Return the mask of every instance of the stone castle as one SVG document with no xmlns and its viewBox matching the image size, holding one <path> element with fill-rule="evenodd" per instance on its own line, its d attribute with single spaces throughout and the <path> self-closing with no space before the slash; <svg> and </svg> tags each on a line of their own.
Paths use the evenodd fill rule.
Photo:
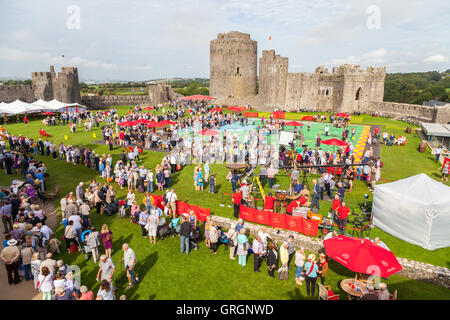
<svg viewBox="0 0 450 320">
<path fill-rule="evenodd" d="M 259 61 L 259 80 L 257 92 L 257 42 L 251 39 L 249 34 L 232 31 L 225 34 L 219 34 L 217 39 L 210 41 L 210 95 L 223 100 L 232 99 L 247 100 L 262 110 L 270 111 L 275 108 L 282 108 L 292 110 L 298 110 L 302 108 L 324 111 L 348 112 L 359 109 L 368 101 L 382 101 L 384 93 L 384 81 L 387 70 L 383 67 L 370 67 L 365 70 L 356 65 L 344 65 L 333 68 L 332 74 L 323 66 L 317 67 L 314 73 L 289 73 L 288 68 L 288 58 L 275 54 L 275 50 L 264 50 Z"/>
<path fill-rule="evenodd" d="M 262 50 L 262 56 L 259 60 L 259 79 L 257 75 L 258 60 L 257 53 L 257 41 L 251 39 L 250 35 L 236 31 L 232 31 L 224 34 L 218 34 L 217 39 L 210 41 L 210 96 L 217 97 L 213 104 L 222 105 L 249 105 L 263 111 L 272 111 L 276 108 L 292 111 L 297 111 L 305 109 L 310 111 L 351 112 L 369 113 L 380 112 L 388 116 L 400 119 L 408 118 L 418 121 L 446 123 L 450 122 L 450 107 L 430 107 L 401 103 L 383 102 L 384 84 L 386 73 L 386 67 L 369 67 L 365 70 L 361 69 L 359 65 L 351 65 L 345 64 L 334 68 L 331 73 L 323 66 L 317 67 L 314 73 L 292 73 L 288 71 L 288 58 L 275 54 L 275 50 Z"/>
<path fill-rule="evenodd" d="M 55 99 L 63 102 L 70 103 L 76 102 L 81 103 L 80 90 L 79 86 L 78 71 L 76 67 L 62 67 L 60 72 L 57 75 L 53 66 L 50 66 L 50 72 L 32 72 L 32 85 L 13 85 L 9 86 L 5 85 L 0 85 L 0 101 L 7 103 L 14 101 L 17 99 L 30 103 L 40 99 L 47 101 Z"/>
<path fill-rule="evenodd" d="M 50 72 L 32 72 L 32 85 L 0 85 L 0 102 L 10 103 L 18 99 L 30 103 L 40 99 L 47 101 L 55 99 L 63 102 L 70 103 L 78 102 L 91 108 L 99 108 L 120 105 L 130 105 L 143 104 L 153 105 L 160 104 L 175 100 L 178 96 L 173 90 L 170 85 L 163 81 L 158 81 L 150 83 L 148 89 L 148 95 L 144 96 L 130 95 L 94 96 L 80 96 L 80 90 L 78 72 L 77 67 L 62 67 L 60 72 L 56 74 L 54 66 L 50 66 Z"/>
<path fill-rule="evenodd" d="M 35 99 L 41 99 L 47 101 L 54 99 L 62 102 L 71 103 L 76 102 L 81 103 L 78 73 L 78 69 L 75 67 L 62 67 L 60 72 L 57 75 L 53 66 L 50 66 L 50 72 L 32 72 L 32 84 L 34 96 Z"/>
</svg>

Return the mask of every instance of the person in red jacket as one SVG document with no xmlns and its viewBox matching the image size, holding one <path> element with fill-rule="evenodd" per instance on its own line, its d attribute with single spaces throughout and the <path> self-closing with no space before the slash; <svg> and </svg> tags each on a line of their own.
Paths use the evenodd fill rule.
<svg viewBox="0 0 450 320">
<path fill-rule="evenodd" d="M 23 120 L 25 125 L 28 127 L 29 120 L 26 115 Z"/>
<path fill-rule="evenodd" d="M 267 211 L 273 211 L 275 199 L 276 198 L 272 196 L 272 193 L 270 193 L 265 197 L 264 202 L 264 210 Z"/>
<path fill-rule="evenodd" d="M 293 209 L 299 208 L 300 207 L 306 203 L 306 199 L 304 195 L 297 200 L 292 201 L 287 207 L 286 209 L 286 213 L 290 215 L 292 215 Z"/>
<path fill-rule="evenodd" d="M 242 196 L 239 189 L 232 195 L 232 198 L 234 206 L 234 212 L 233 214 L 235 218 L 239 218 L 240 207 Z"/>
<path fill-rule="evenodd" d="M 350 211 L 350 209 L 349 208 L 345 206 L 345 202 L 342 202 L 341 206 L 339 207 L 337 211 L 338 213 L 338 224 L 341 231 L 341 234 L 344 234 L 347 223 L 348 215 Z"/>
<path fill-rule="evenodd" d="M 337 221 L 337 211 L 340 207 L 341 206 L 341 202 L 339 198 L 339 195 L 335 195 L 335 198 L 332 203 L 332 209 L 333 219 Z"/>
</svg>

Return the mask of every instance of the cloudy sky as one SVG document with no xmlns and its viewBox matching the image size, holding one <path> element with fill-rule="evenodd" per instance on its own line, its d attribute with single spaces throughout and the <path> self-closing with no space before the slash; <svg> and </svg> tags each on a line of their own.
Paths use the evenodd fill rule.
<svg viewBox="0 0 450 320">
<path fill-rule="evenodd" d="M 114 79 L 131 80 L 143 80 L 169 77 L 209 77 L 209 41 L 216 38 L 217 34 L 235 30 L 251 34 L 252 39 L 257 40 L 259 56 L 262 50 L 275 49 L 277 53 L 289 58 L 289 68 L 291 72 L 313 72 L 316 66 L 324 64 L 331 70 L 332 66 L 344 63 L 360 64 L 363 68 L 369 65 L 386 66 L 388 72 L 404 72 L 438 70 L 443 71 L 450 68 L 450 1 L 446 0 L 192 0 L 89 0 L 85 1 L 69 0 L 0 0 L 0 77 L 30 77 L 31 71 L 47 71 L 51 63 L 58 69 L 63 65 L 78 66 L 81 81 Z"/>
</svg>

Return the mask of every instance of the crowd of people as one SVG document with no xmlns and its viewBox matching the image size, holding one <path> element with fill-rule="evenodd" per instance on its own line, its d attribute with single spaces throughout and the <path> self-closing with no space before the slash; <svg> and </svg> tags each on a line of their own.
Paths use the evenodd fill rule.
<svg viewBox="0 0 450 320">
<path fill-rule="evenodd" d="M 7 174 L 24 174 L 25 184 L 10 191 L 2 190 L 0 194 L 2 203 L 0 211 L 7 235 L 1 257 L 6 262 L 9 284 L 20 282 L 19 269 L 27 281 L 33 279 L 37 290 L 43 293 L 43 299 L 67 300 L 71 299 L 94 300 L 94 294 L 75 280 L 74 274 L 62 260 L 54 261 L 52 255 L 59 252 L 60 241 L 53 237 L 52 230 L 45 225 L 46 216 L 37 204 L 40 193 L 44 197 L 48 173 L 44 163 L 34 160 L 33 156 L 45 155 L 77 165 L 83 165 L 97 170 L 105 182 L 101 183 L 94 180 L 86 187 L 81 181 L 74 191 L 61 198 L 62 223 L 64 227 L 64 241 L 68 254 L 83 252 L 99 265 L 97 277 L 101 284 L 96 299 L 115 300 L 115 289 L 112 280 L 116 268 L 111 258 L 113 234 L 106 224 L 98 232 L 91 222 L 91 209 L 95 208 L 97 215 L 109 210 L 122 218 L 128 217 L 140 227 L 143 237 L 148 237 L 151 244 L 155 244 L 166 216 L 171 220 L 169 227 L 172 233 L 180 236 L 180 252 L 188 254 L 193 247 L 197 249 L 198 241 L 192 241 L 195 234 L 200 234 L 200 226 L 193 212 L 176 213 L 177 196 L 172 186 L 171 176 L 186 165 L 195 164 L 193 179 L 195 191 L 203 191 L 207 185 L 209 192 L 216 193 L 216 177 L 210 170 L 209 164 L 219 162 L 245 163 L 251 168 L 261 167 L 259 174 L 263 187 L 267 179 L 270 187 L 276 184 L 276 175 L 280 171 L 290 175 L 290 192 L 294 203 L 286 213 L 292 215 L 292 209 L 308 203 L 311 209 L 324 199 L 325 193 L 333 202 L 333 211 L 343 234 L 345 230 L 347 208 L 344 201 L 346 185 L 352 193 L 354 179 L 368 179 L 372 188 L 381 175 L 382 161 L 373 157 L 373 151 L 367 151 L 356 170 L 350 165 L 355 164 L 352 139 L 356 132 L 349 130 L 349 120 L 331 117 L 330 122 L 334 127 L 342 128 L 342 139 L 350 143 L 345 147 L 337 148 L 337 152 L 323 151 L 320 147 L 320 135 L 316 142 L 316 148 L 305 146 L 302 129 L 295 129 L 294 135 L 302 142 L 298 147 L 275 146 L 269 142 L 268 137 L 284 129 L 284 122 L 271 118 L 245 133 L 244 137 L 224 131 L 223 138 L 196 139 L 193 133 L 206 129 L 217 129 L 226 124 L 239 123 L 243 126 L 248 125 L 248 118 L 237 114 L 208 113 L 205 105 L 172 105 L 172 111 L 154 117 L 137 107 L 125 116 L 119 116 L 114 109 L 107 112 L 64 113 L 60 116 L 47 118 L 44 125 L 71 125 L 73 133 L 77 125 L 87 131 L 106 123 L 102 130 L 103 140 L 112 148 L 116 146 L 122 148 L 119 160 L 114 163 L 111 154 L 101 156 L 94 151 L 81 145 L 56 144 L 51 141 L 3 133 L 12 151 L 7 151 L 3 141 L 0 152 L 0 165 Z M 287 279 L 292 259 L 295 265 L 296 283 L 300 285 L 305 281 L 308 296 L 314 296 L 318 277 L 323 285 L 328 268 L 327 256 L 323 253 L 306 255 L 304 248 L 295 248 L 293 235 L 279 246 L 271 239 L 263 226 L 251 245 L 242 220 L 225 232 L 209 217 L 204 224 L 205 244 L 214 255 L 221 243 L 228 245 L 230 260 L 238 256 L 239 265 L 246 266 L 248 254 L 254 255 L 254 271 L 258 273 L 265 258 L 269 276 L 274 277 L 276 271 L 280 279 Z M 237 219 L 240 205 L 254 206 L 248 181 L 231 169 L 227 177 L 233 189 L 234 214 Z M 139 165 L 142 148 L 166 148 L 168 152 L 154 169 Z M 178 120 L 176 124 L 162 132 L 140 125 L 124 129 L 119 123 L 139 119 L 155 121 Z M 137 261 L 134 251 L 125 243 L 123 247 L 124 256 L 123 260 L 129 282 L 128 288 L 140 281 L 134 269 Z M 311 173 L 321 175 L 314 181 L 312 192 L 300 182 L 302 172 L 304 176 Z M 129 189 L 124 200 L 117 199 L 111 182 L 116 182 L 121 189 Z M 164 211 L 158 207 L 152 193 L 156 190 L 165 191 L 163 198 Z M 265 210 L 273 210 L 274 196 L 267 194 Z M 143 205 L 138 205 L 135 191 L 145 194 Z M 315 167 L 324 165 L 341 165 L 345 167 L 342 171 L 333 168 Z M 297 170 L 297 166 L 311 166 L 310 169 Z M 327 122 L 326 116 L 317 120 Z M 191 117 L 183 117 L 189 112 Z"/>
</svg>

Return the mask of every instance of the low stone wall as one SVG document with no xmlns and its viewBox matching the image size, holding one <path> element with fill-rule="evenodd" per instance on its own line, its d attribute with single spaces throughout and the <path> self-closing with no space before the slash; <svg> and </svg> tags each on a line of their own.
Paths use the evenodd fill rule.
<svg viewBox="0 0 450 320">
<path fill-rule="evenodd" d="M 31 85 L 0 85 L 0 102 L 10 103 L 18 99 L 25 102 L 30 103 L 34 101 L 33 89 Z"/>
<path fill-rule="evenodd" d="M 135 95 L 110 95 L 106 96 L 82 96 L 82 104 L 91 109 L 107 108 L 111 106 L 126 105 L 146 105 L 151 104 L 151 98 L 147 95 L 143 96 Z"/>
<path fill-rule="evenodd" d="M 399 263 L 403 266 L 403 270 L 397 273 L 396 275 L 429 283 L 434 285 L 438 285 L 450 289 L 450 269 L 432 265 L 416 261 L 409 260 L 402 258 L 398 258 Z M 306 236 L 295 232 L 283 231 L 277 232 L 274 228 L 266 227 L 267 232 L 274 241 L 279 242 L 286 241 L 291 233 L 294 235 L 294 240 L 296 247 L 303 247 L 306 251 L 316 252 L 323 247 L 323 241 L 319 239 Z M 212 221 L 216 222 L 218 226 L 229 229 L 231 225 L 235 225 L 237 222 L 231 219 L 218 216 L 211 216 Z M 245 226 L 246 234 L 255 237 L 262 226 L 254 224 L 254 223 L 245 222 Z"/>
<path fill-rule="evenodd" d="M 435 109 L 434 107 L 430 107 L 419 105 L 410 104 L 402 103 L 389 102 L 379 101 L 371 101 L 367 103 L 367 107 L 360 111 L 362 112 L 369 113 L 380 112 L 384 115 L 388 115 L 392 116 L 396 118 L 407 117 L 415 117 L 425 121 L 431 122 L 434 117 Z"/>
</svg>

